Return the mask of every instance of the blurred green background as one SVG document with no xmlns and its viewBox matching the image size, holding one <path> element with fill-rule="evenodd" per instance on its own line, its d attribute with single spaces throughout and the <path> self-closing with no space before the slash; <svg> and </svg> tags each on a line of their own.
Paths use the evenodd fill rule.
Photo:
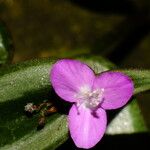
<svg viewBox="0 0 150 150">
<path fill-rule="evenodd" d="M 89 1 L 91 0 L 0 0 L 0 17 L 1 23 L 5 25 L 12 39 L 9 44 L 13 44 L 12 49 L 14 52 L 13 57 L 12 63 L 21 62 L 21 61 L 35 58 L 48 57 L 60 57 L 62 58 L 88 54 L 101 55 L 107 58 L 119 67 L 123 68 L 150 69 L 150 0 L 123 0 L 121 1 L 117 0 L 101 2 L 97 0 Z M 149 128 L 150 126 L 150 91 L 142 94 L 137 95 L 137 97 L 140 107 Z"/>
</svg>

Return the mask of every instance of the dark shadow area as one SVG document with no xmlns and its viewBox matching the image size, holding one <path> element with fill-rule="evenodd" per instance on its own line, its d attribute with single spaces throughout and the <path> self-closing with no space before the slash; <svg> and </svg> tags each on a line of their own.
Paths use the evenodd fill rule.
<svg viewBox="0 0 150 150">
<path fill-rule="evenodd" d="M 124 36 L 124 39 L 116 46 L 114 50 L 106 55 L 107 58 L 116 64 L 119 65 L 128 55 L 140 42 L 143 38 L 149 34 L 150 30 L 150 22 L 147 18 L 140 16 L 139 16 L 132 18 L 128 18 L 126 21 L 129 23 L 128 26 L 124 26 L 124 25 L 121 26 L 120 35 Z M 128 30 L 128 31 L 126 34 L 125 32 Z"/>
<path fill-rule="evenodd" d="M 145 36 L 149 34 L 150 29 L 150 25 L 149 16 L 146 9 L 144 9 L 144 8 L 139 11 L 137 7 L 138 2 L 135 2 L 130 0 L 126 0 L 120 1 L 121 0 L 108 1 L 110 0 L 102 1 L 96 0 L 92 1 L 88 0 L 72 0 L 70 1 L 78 5 L 91 11 L 95 11 L 99 14 L 104 14 L 102 13 L 111 14 L 116 13 L 121 15 L 122 14 L 128 14 L 126 20 L 119 24 L 116 28 L 105 35 L 103 37 L 97 38 L 93 44 L 90 48 L 92 50 L 91 53 L 98 54 L 102 55 L 107 58 L 114 63 L 118 65 L 119 64 L 125 59 L 128 55 L 139 43 Z"/>
<path fill-rule="evenodd" d="M 117 65 L 121 63 L 139 43 L 143 38 L 149 34 L 150 30 L 150 23 L 149 19 L 145 16 L 135 16 L 133 17 L 129 17 L 121 23 L 112 31 L 100 38 L 95 41 L 91 47 L 91 54 L 95 54 L 98 55 L 100 54 L 104 56 Z"/>
<path fill-rule="evenodd" d="M 102 149 L 106 150 L 106 149 L 110 150 L 114 150 L 127 149 L 144 148 L 144 150 L 149 150 L 150 133 L 138 133 L 136 134 L 129 134 L 113 135 L 105 135 L 99 143 L 93 148 L 90 149 L 93 150 Z M 75 147 L 73 141 L 70 139 L 69 139 L 62 145 L 56 150 L 65 150 L 69 148 L 69 149 L 73 150 L 77 150 L 78 148 Z"/>
<path fill-rule="evenodd" d="M 94 1 L 88 0 L 72 0 L 70 1 L 80 6 L 89 10 L 95 11 L 96 12 L 100 12 L 108 14 L 112 13 L 121 14 L 134 14 L 138 12 L 138 9 L 135 4 L 134 1 L 128 0 L 107 0 L 103 1 L 95 0 Z"/>
</svg>

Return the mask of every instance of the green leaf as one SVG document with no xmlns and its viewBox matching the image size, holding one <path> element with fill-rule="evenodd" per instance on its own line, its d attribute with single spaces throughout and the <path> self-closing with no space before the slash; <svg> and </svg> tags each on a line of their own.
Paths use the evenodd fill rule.
<svg viewBox="0 0 150 150">
<path fill-rule="evenodd" d="M 144 119 L 142 115 L 139 107 L 137 103 L 136 99 L 133 99 L 133 100 L 130 104 L 125 107 L 118 113 L 116 117 L 114 117 L 112 121 L 109 124 L 107 128 L 107 132 L 105 133 L 113 135 L 120 134 L 128 134 L 144 132 L 148 131 L 147 127 L 144 121 Z"/>
<path fill-rule="evenodd" d="M 52 91 L 49 79 L 49 73 L 53 63 L 57 61 L 54 59 L 36 59 L 38 60 L 27 61 L 22 63 L 4 67 L 0 69 L 0 119 L 1 117 L 0 124 L 0 143 L 1 149 L 7 149 L 5 150 L 16 149 L 30 149 L 34 150 L 39 149 L 39 150 L 46 149 L 54 149 L 64 142 L 68 137 L 68 131 L 66 119 L 66 116 L 61 114 L 55 114 L 50 116 L 44 129 L 40 131 L 36 131 L 37 124 L 37 120 L 38 116 L 36 115 L 32 118 L 27 118 L 23 111 L 25 106 L 27 102 L 32 102 L 37 103 L 42 101 L 45 99 L 53 99 L 53 91 Z M 121 128 L 123 123 L 128 120 L 129 122 L 132 121 L 132 123 L 125 127 L 129 128 L 128 133 L 132 133 L 146 131 L 146 127 L 143 120 L 135 101 L 129 105 L 120 112 L 117 117 L 114 118 L 110 124 L 107 131 L 108 134 L 118 134 L 118 126 L 120 125 L 120 133 L 126 133 L 126 131 Z M 110 69 L 114 69 L 113 64 L 100 57 L 94 56 L 96 57 L 81 57 L 76 59 L 81 60 L 86 63 L 97 73 Z M 122 112 L 122 116 L 126 115 L 126 118 L 119 118 L 120 124 L 118 124 L 118 120 L 114 121 Z M 137 128 L 137 121 L 141 123 Z M 139 75 L 139 79 L 143 79 Z M 117 126 L 115 125 L 117 122 Z"/>
<path fill-rule="evenodd" d="M 42 60 L 38 60 L 28 61 L 23 63 L 10 66 L 1 68 L 0 75 L 0 102 L 4 102 L 12 100 L 26 99 L 26 101 L 32 101 L 32 99 L 37 99 L 35 100 L 42 99 L 47 99 L 51 88 L 49 78 L 49 72 L 51 68 L 51 65 L 56 61 L 49 59 L 40 59 Z"/>
<path fill-rule="evenodd" d="M 0 21 L 0 65 L 10 62 L 11 62 L 12 58 L 13 51 L 12 40 L 10 35 L 4 23 Z"/>
</svg>

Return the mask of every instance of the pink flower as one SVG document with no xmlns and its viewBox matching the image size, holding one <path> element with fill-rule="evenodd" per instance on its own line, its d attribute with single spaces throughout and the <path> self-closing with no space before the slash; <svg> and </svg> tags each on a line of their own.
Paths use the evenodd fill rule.
<svg viewBox="0 0 150 150">
<path fill-rule="evenodd" d="M 68 120 L 71 136 L 73 140 L 77 147 L 87 149 L 92 147 L 96 145 L 100 141 L 104 134 L 106 129 L 107 121 L 106 110 L 115 109 L 119 108 L 125 105 L 131 97 L 133 93 L 134 87 L 132 80 L 124 74 L 119 72 L 111 72 L 113 71 L 104 72 L 99 75 L 95 75 L 92 69 L 85 64 L 77 60 L 62 59 L 58 61 L 54 64 L 50 74 L 51 83 L 55 91 L 60 97 L 66 101 L 73 103 L 73 105 L 69 111 Z"/>
</svg>

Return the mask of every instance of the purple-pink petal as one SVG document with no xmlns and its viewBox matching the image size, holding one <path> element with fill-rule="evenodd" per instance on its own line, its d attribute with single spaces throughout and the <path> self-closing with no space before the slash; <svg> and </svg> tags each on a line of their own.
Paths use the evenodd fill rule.
<svg viewBox="0 0 150 150">
<path fill-rule="evenodd" d="M 80 61 L 68 59 L 63 59 L 58 61 L 54 64 L 50 73 L 50 79 L 53 87 L 56 93 L 63 99 L 70 102 L 76 102 L 77 100 L 75 96 L 75 95 L 79 90 L 82 86 L 87 86 L 90 88 L 92 88 L 95 76 L 92 70 L 85 64 L 80 62 Z"/>
<path fill-rule="evenodd" d="M 68 118 L 69 124 L 70 133 L 73 140 L 77 147 L 86 149 L 91 148 L 97 144 L 100 141 L 104 134 L 106 129 L 107 119 L 105 110 L 104 110 L 101 108 L 98 109 L 94 112 L 93 112 L 89 109 L 82 106 L 77 109 L 77 108 L 74 104 L 70 110 Z"/>
<path fill-rule="evenodd" d="M 103 97 L 103 101 L 101 105 L 102 108 L 107 109 L 114 109 L 119 108 L 125 105 L 129 100 L 133 94 L 134 88 L 133 82 L 132 81 L 129 77 L 122 73 L 118 72 L 105 72 L 96 77 L 96 78 L 94 82 L 94 87 L 92 87 L 96 89 L 99 88 L 103 88 L 104 90 Z"/>
</svg>

